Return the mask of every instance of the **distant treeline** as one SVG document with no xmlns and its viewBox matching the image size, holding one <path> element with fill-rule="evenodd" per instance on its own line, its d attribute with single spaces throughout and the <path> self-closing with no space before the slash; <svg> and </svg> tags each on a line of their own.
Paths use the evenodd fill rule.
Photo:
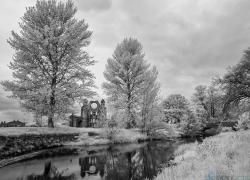
<svg viewBox="0 0 250 180">
<path fill-rule="evenodd" d="M 4 121 L 0 123 L 0 127 L 24 127 L 25 125 L 25 123 L 18 120 L 12 120 L 14 121 L 6 122 Z"/>
</svg>

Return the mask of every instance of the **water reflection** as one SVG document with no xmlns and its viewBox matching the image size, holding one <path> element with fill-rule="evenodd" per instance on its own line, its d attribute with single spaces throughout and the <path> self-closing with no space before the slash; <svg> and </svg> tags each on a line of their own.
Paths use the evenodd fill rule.
<svg viewBox="0 0 250 180">
<path fill-rule="evenodd" d="M 78 161 L 79 165 L 77 170 L 70 172 L 70 168 L 65 171 L 59 171 L 52 163 L 48 168 L 48 164 L 44 166 L 44 173 L 40 175 L 28 175 L 25 180 L 55 180 L 59 179 L 66 180 L 74 180 L 78 179 L 87 180 L 95 179 L 106 180 L 141 180 L 147 178 L 150 180 L 154 178 L 164 166 L 168 166 L 170 161 L 173 157 L 173 153 L 177 145 L 169 142 L 154 142 L 146 144 L 139 148 L 126 148 L 126 145 L 119 148 L 115 146 L 110 148 L 104 152 L 92 154 L 91 156 L 85 157 L 79 157 Z M 74 166 L 70 162 L 67 167 Z"/>
<path fill-rule="evenodd" d="M 44 171 L 41 175 L 37 175 L 33 174 L 27 176 L 25 179 L 26 180 L 76 180 L 76 177 L 74 173 L 71 174 L 66 176 L 62 175 L 64 174 L 64 171 L 60 171 L 49 161 L 50 162 L 46 162 L 44 166 Z M 17 180 L 25 180 L 23 179 L 25 178 L 17 178 Z"/>
</svg>

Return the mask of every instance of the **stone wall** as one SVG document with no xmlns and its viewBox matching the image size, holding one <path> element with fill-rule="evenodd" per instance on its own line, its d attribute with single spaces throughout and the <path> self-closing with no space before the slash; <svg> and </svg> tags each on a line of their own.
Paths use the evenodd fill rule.
<svg viewBox="0 0 250 180">
<path fill-rule="evenodd" d="M 20 155 L 32 152 L 39 150 L 62 146 L 65 142 L 72 141 L 76 140 L 79 134 L 77 133 L 73 133 L 69 134 L 43 134 L 39 135 L 35 134 L 31 134 L 16 136 L 0 136 L 0 160 L 5 159 L 10 157 L 14 157 Z"/>
</svg>

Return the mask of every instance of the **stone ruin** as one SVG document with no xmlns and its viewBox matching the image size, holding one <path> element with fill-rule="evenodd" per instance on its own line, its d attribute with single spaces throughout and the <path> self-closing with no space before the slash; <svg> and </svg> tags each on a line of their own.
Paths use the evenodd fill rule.
<svg viewBox="0 0 250 180">
<path fill-rule="evenodd" d="M 86 98 L 83 102 L 83 106 L 81 108 L 81 116 L 77 116 L 72 114 L 70 117 L 70 121 L 69 125 L 72 127 L 99 127 L 106 121 L 107 115 L 107 110 L 106 108 L 104 99 L 101 100 L 101 103 L 98 102 L 100 101 L 90 101 L 89 103 L 87 99 Z"/>
</svg>

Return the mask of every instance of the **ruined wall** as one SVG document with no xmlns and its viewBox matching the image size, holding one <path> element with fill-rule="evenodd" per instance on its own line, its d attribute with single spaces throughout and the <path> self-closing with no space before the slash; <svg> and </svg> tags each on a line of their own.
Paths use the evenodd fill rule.
<svg viewBox="0 0 250 180">
<path fill-rule="evenodd" d="M 69 118 L 70 118 L 70 123 L 69 123 L 71 127 L 103 127 L 103 125 L 105 122 L 107 118 L 107 109 L 105 105 L 105 101 L 102 99 L 100 104 L 98 101 L 93 101 L 87 102 L 89 101 L 85 99 L 83 102 L 83 106 L 81 108 L 81 116 L 77 116 L 72 114 Z M 92 106 L 93 105 L 95 106 Z"/>
</svg>

